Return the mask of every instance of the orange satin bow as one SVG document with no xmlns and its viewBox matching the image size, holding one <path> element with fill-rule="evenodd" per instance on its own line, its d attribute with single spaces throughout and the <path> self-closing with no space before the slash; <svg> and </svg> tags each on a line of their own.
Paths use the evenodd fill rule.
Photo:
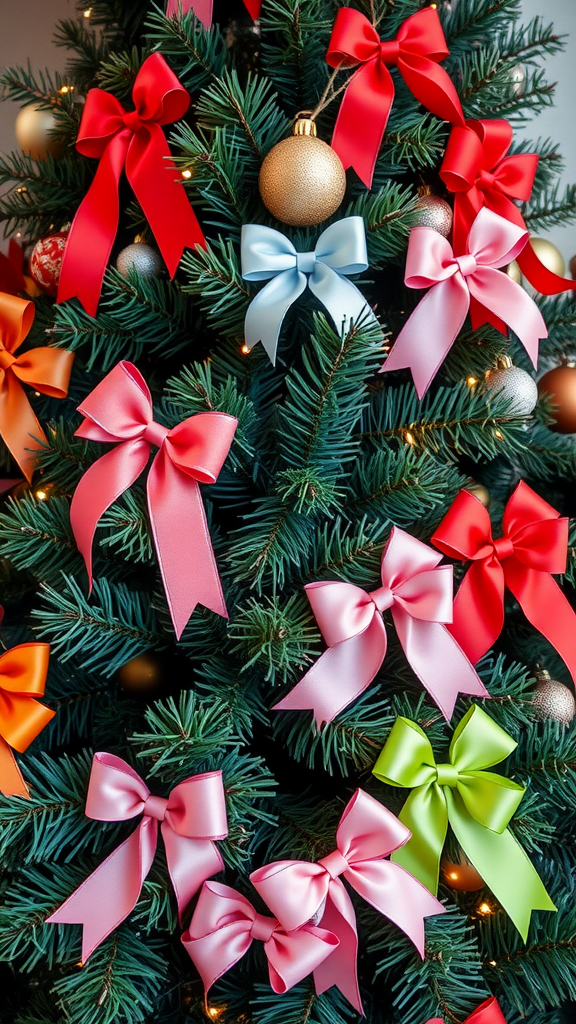
<svg viewBox="0 0 576 1024">
<path fill-rule="evenodd" d="M 32 302 L 0 292 L 0 435 L 27 478 L 31 480 L 35 464 L 35 453 L 40 447 L 38 441 L 47 442 L 42 428 L 22 388 L 22 382 L 49 397 L 66 398 L 74 354 L 66 350 L 48 347 L 38 347 L 17 356 L 13 354 L 25 340 L 32 326 L 35 310 Z"/>
<path fill-rule="evenodd" d="M 46 643 L 25 643 L 12 648 L 0 657 L 0 792 L 8 796 L 14 795 L 29 798 L 29 793 L 11 748 L 23 753 L 54 716 L 55 712 L 41 704 L 35 699 L 44 695 L 50 648 Z"/>
</svg>

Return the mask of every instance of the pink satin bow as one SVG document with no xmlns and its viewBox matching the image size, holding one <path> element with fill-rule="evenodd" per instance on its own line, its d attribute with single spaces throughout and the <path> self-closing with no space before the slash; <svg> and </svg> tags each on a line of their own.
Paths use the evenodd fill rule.
<svg viewBox="0 0 576 1024">
<path fill-rule="evenodd" d="M 306 586 L 306 592 L 328 648 L 302 679 L 272 710 L 313 710 L 318 728 L 325 721 L 329 722 L 370 685 L 384 660 L 387 648 L 387 637 L 382 612 L 390 608 L 397 634 L 410 665 L 449 721 L 459 692 L 485 697 L 489 695 L 473 667 L 444 624 L 452 622 L 453 591 L 451 566 L 439 566 L 441 558 L 429 547 L 395 526 L 382 553 L 381 574 L 382 586 L 370 593 L 347 582 L 316 582 Z"/>
<path fill-rule="evenodd" d="M 92 585 L 92 544 L 97 523 L 103 513 L 138 477 L 146 467 L 152 444 L 159 448 L 147 479 L 148 505 L 154 541 L 174 628 L 179 638 L 197 603 L 227 618 L 227 613 L 198 483 L 214 483 L 227 456 L 237 425 L 236 418 L 220 412 L 203 412 L 190 417 L 170 430 L 155 422 L 150 392 L 138 369 L 130 362 L 120 362 L 85 399 L 79 410 L 86 418 L 76 433 L 80 437 L 103 442 L 122 442 L 90 467 L 79 482 L 71 504 L 71 525 Z"/>
<path fill-rule="evenodd" d="M 476 217 L 468 235 L 466 255 L 455 257 L 451 245 L 442 235 L 430 228 L 420 226 L 412 229 L 408 247 L 405 282 L 409 288 L 430 288 L 406 323 L 380 372 L 410 368 L 419 398 L 424 395 L 463 325 L 473 297 L 512 329 L 524 346 L 533 364 L 537 365 L 539 339 L 547 337 L 546 325 L 535 303 L 521 287 L 497 269 L 509 264 L 523 249 L 528 239 L 528 232 L 484 207 Z"/>
<path fill-rule="evenodd" d="M 210 28 L 212 24 L 213 10 L 213 0 L 168 0 L 166 7 L 166 17 L 178 17 L 180 14 L 185 15 L 191 11 L 206 28 Z M 253 20 L 256 21 L 260 16 L 261 0 L 244 0 L 244 4 Z"/>
<path fill-rule="evenodd" d="M 46 922 L 51 924 L 83 924 L 82 958 L 84 962 L 104 940 L 133 910 L 155 858 L 159 821 L 165 848 L 169 873 L 176 896 L 180 917 L 193 896 L 205 880 L 223 869 L 223 862 L 213 840 L 226 838 L 228 830 L 221 771 L 209 772 L 188 778 L 174 788 L 167 799 L 153 795 L 138 774 L 121 758 L 107 753 L 95 753 L 85 808 L 86 816 L 101 821 L 127 821 L 141 814 L 143 818 L 135 831 L 80 886 Z"/>
<path fill-rule="evenodd" d="M 255 939 L 264 942 L 264 951 L 268 962 L 270 983 L 274 993 L 283 994 L 316 969 L 339 945 L 339 939 L 330 932 L 307 923 L 290 933 L 284 930 L 276 918 L 259 914 L 245 897 L 230 887 L 216 882 L 204 882 L 189 929 L 182 935 L 182 942 L 202 978 L 206 996 L 211 985 L 243 957 Z"/>
<path fill-rule="evenodd" d="M 412 834 L 390 811 L 368 794 L 358 789 L 344 810 L 336 834 L 336 850 L 316 863 L 292 860 L 274 862 L 253 872 L 250 879 L 258 892 L 285 929 L 290 932 L 310 921 L 326 902 L 321 924 L 338 937 L 340 945 L 314 972 L 316 990 L 320 995 L 334 984 L 358 1011 L 362 1012 L 357 976 L 357 955 L 358 939 L 353 905 L 340 877 L 344 878 L 360 896 L 404 931 L 423 957 L 424 953 L 424 918 L 444 912 L 445 908 L 426 888 L 404 869 L 383 858 L 406 843 Z"/>
</svg>

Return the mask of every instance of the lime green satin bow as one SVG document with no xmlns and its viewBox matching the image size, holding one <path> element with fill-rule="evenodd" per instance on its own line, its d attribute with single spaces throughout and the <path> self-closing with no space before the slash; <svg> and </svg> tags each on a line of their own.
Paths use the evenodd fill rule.
<svg viewBox="0 0 576 1024">
<path fill-rule="evenodd" d="M 455 729 L 450 746 L 448 763 L 437 764 L 428 737 L 416 723 L 401 717 L 397 719 L 373 769 L 375 776 L 387 784 L 412 789 L 398 818 L 412 831 L 412 838 L 391 857 L 428 887 L 433 894 L 437 894 L 440 859 L 449 823 L 466 854 L 526 940 L 532 910 L 556 910 L 529 858 L 507 827 L 525 792 L 523 787 L 503 776 L 485 770 L 507 757 L 517 746 L 516 742 L 478 706 L 473 705 Z"/>
</svg>

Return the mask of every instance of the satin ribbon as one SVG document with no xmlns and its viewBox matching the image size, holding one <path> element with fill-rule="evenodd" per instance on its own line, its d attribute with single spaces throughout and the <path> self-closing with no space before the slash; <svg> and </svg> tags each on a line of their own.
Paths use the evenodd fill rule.
<svg viewBox="0 0 576 1024">
<path fill-rule="evenodd" d="M 366 314 L 373 316 L 365 298 L 354 284 L 346 280 L 346 276 L 363 272 L 368 269 L 368 260 L 363 217 L 352 216 L 332 224 L 320 235 L 313 251 L 299 254 L 288 238 L 279 231 L 265 226 L 253 224 L 243 226 L 241 240 L 242 277 L 251 282 L 270 281 L 250 303 L 245 320 L 245 339 L 248 350 L 261 341 L 271 361 L 275 364 L 278 339 L 283 320 L 288 310 L 307 287 L 324 306 L 338 329 L 350 327 L 351 322 Z"/>
<path fill-rule="evenodd" d="M 306 586 L 306 592 L 328 648 L 294 688 L 273 710 L 294 710 L 313 709 L 317 726 L 330 721 L 369 686 L 384 661 L 387 648 L 387 635 L 382 613 L 390 608 L 398 637 L 410 665 L 446 718 L 450 720 L 459 691 L 486 698 L 490 696 L 473 667 L 453 639 L 445 624 L 452 622 L 453 586 L 450 566 L 438 566 L 441 558 L 429 547 L 395 526 L 382 553 L 381 572 L 382 586 L 370 594 L 351 584 L 340 582 L 316 582 Z"/>
<path fill-rule="evenodd" d="M 463 126 L 458 125 L 452 129 L 439 175 L 451 192 L 455 193 L 453 239 L 455 252 L 463 252 L 467 233 L 477 213 L 485 206 L 526 231 L 524 218 L 513 200 L 526 201 L 530 199 L 538 161 L 538 154 L 518 154 L 507 156 L 513 137 L 512 127 L 507 120 L 467 120 Z M 576 289 L 576 282 L 560 277 L 544 266 L 529 242 L 516 258 L 522 273 L 539 293 L 549 295 Z M 487 321 L 493 323 L 493 318 L 474 308 L 472 322 L 475 328 Z"/>
<path fill-rule="evenodd" d="M 47 643 L 25 643 L 10 649 L 0 657 L 0 791 L 6 796 L 29 797 L 29 792 L 13 754 L 13 750 L 23 753 L 54 716 L 55 712 L 38 702 L 36 698 L 44 696 L 50 649 Z"/>
<path fill-rule="evenodd" d="M 440 859 L 449 823 L 463 850 L 509 916 L 525 941 L 527 936 L 532 910 L 556 910 L 530 860 L 507 827 L 525 792 L 524 788 L 501 775 L 484 771 L 506 758 L 518 744 L 478 706 L 473 704 L 455 729 L 450 745 L 448 762 L 437 764 L 431 745 L 424 731 L 414 722 L 402 717 L 398 717 L 373 769 L 374 775 L 384 783 L 412 789 L 400 814 L 400 820 L 412 831 L 412 837 L 402 849 L 394 852 L 391 859 L 409 871 L 435 894 L 438 888 Z"/>
<path fill-rule="evenodd" d="M 471 1014 L 465 1019 L 464 1024 L 507 1024 L 497 1001 L 493 996 L 485 1001 Z M 445 1024 L 444 1018 L 435 1018 L 428 1021 L 427 1024 Z"/>
<path fill-rule="evenodd" d="M 84 558 L 92 587 L 92 544 L 97 523 L 104 512 L 145 470 L 152 446 L 158 446 L 147 480 L 147 498 L 153 537 L 173 624 L 178 639 L 198 602 L 225 618 L 227 613 L 205 514 L 199 483 L 215 483 L 228 454 L 237 425 L 237 419 L 224 413 L 208 411 L 191 416 L 170 430 L 154 421 L 150 391 L 138 370 L 131 362 L 120 362 L 85 399 L 78 409 L 86 418 L 75 435 L 96 441 L 121 443 L 91 466 L 80 480 L 71 503 L 70 520 L 79 550 Z"/>
<path fill-rule="evenodd" d="M 22 247 L 15 239 L 10 239 L 8 254 L 0 253 L 0 292 L 15 295 L 19 292 L 26 291 L 26 281 L 23 273 L 24 263 L 24 255 Z"/>
<path fill-rule="evenodd" d="M 144 815 L 136 829 L 80 886 L 48 919 L 46 923 L 83 925 L 82 960 L 86 961 L 92 953 L 133 910 L 139 898 L 143 884 L 155 859 L 159 824 L 164 843 L 169 874 L 176 895 L 180 919 L 188 904 L 205 880 L 222 870 L 225 865 L 213 841 L 225 838 L 228 831 L 221 771 L 209 772 L 190 777 L 174 787 L 167 798 L 152 795 L 140 776 L 122 759 L 109 753 L 95 753 L 85 808 L 86 816 L 101 821 L 126 821 Z"/>
<path fill-rule="evenodd" d="M 166 17 L 176 17 L 183 16 L 192 11 L 205 28 L 210 28 L 212 24 L 213 10 L 213 0 L 168 0 L 166 8 Z M 244 0 L 244 4 L 254 22 L 260 18 L 261 0 Z"/>
<path fill-rule="evenodd" d="M 161 126 L 178 120 L 184 116 L 190 104 L 190 97 L 159 53 L 154 53 L 145 60 L 136 77 L 133 88 L 134 111 L 126 111 L 112 94 L 97 88 L 90 90 L 86 99 L 76 147 L 82 155 L 100 160 L 94 179 L 74 218 L 65 247 L 58 289 L 58 303 L 76 296 L 90 316 L 96 314 L 104 275 L 118 227 L 119 215 L 119 183 L 123 169 L 154 235 L 171 277 L 175 274 L 185 248 L 206 244 L 195 214 L 187 198 L 179 173 L 175 167 Z"/>
<path fill-rule="evenodd" d="M 35 308 L 32 302 L 7 294 L 0 294 L 0 434 L 13 457 L 29 482 L 32 477 L 35 465 L 36 454 L 47 441 L 43 430 L 26 396 L 22 384 L 26 384 L 36 391 L 54 398 L 66 398 L 74 354 L 63 349 L 48 347 L 38 347 L 15 356 L 14 354 L 27 337 L 34 319 Z"/>
<path fill-rule="evenodd" d="M 316 990 L 320 995 L 334 984 L 358 1011 L 362 1012 L 357 976 L 357 954 L 358 940 L 353 905 L 340 877 L 344 878 L 361 897 L 405 932 L 420 954 L 424 956 L 424 918 L 444 912 L 444 907 L 413 877 L 397 865 L 383 859 L 409 839 L 410 833 L 389 810 L 359 788 L 344 810 L 336 834 L 336 849 L 315 863 L 298 860 L 278 861 L 262 867 L 249 875 L 253 885 L 285 929 L 290 932 L 310 921 L 325 903 L 321 924 L 338 937 L 340 945 L 314 972 Z"/>
<path fill-rule="evenodd" d="M 339 945 L 338 938 L 330 932 L 307 923 L 288 933 L 276 918 L 259 914 L 245 897 L 230 887 L 216 882 L 204 882 L 189 928 L 182 937 L 182 942 L 203 981 L 206 997 L 210 987 L 245 955 L 254 940 L 262 941 L 268 963 L 270 983 L 274 993 L 283 994 L 315 970 Z"/>
<path fill-rule="evenodd" d="M 361 65 L 350 79 L 339 110 L 331 145 L 342 161 L 345 169 L 352 167 L 366 186 L 371 187 L 376 161 L 394 98 L 394 86 L 389 67 L 396 67 L 415 98 L 434 114 L 452 123 L 464 124 L 464 116 L 456 90 L 446 71 L 438 65 L 449 53 L 437 11 L 431 7 L 418 12 L 405 19 L 394 40 L 383 41 L 364 14 L 356 10 L 345 7 L 338 10 L 333 28 L 326 59 L 331 67 Z"/>
<path fill-rule="evenodd" d="M 411 229 L 404 282 L 408 287 L 429 289 L 405 324 L 380 372 L 389 372 L 404 368 L 410 368 L 419 399 L 423 397 L 461 329 L 473 298 L 510 326 L 524 346 L 533 364 L 537 366 L 539 338 L 547 338 L 546 325 L 537 306 L 523 289 L 499 269 L 514 259 L 526 243 L 527 233 L 484 207 L 475 219 L 468 236 L 466 255 L 455 257 L 449 241 L 433 229 L 421 226 Z"/>
<path fill-rule="evenodd" d="M 454 603 L 454 616 L 450 631 L 473 663 L 477 662 L 496 641 L 504 626 L 504 596 L 506 586 L 512 592 L 528 620 L 555 648 L 576 682 L 576 614 L 551 574 L 563 574 L 566 568 L 569 522 L 521 480 L 508 502 L 504 512 L 501 538 L 493 540 L 489 514 L 481 502 L 468 491 L 460 491 L 432 538 L 432 544 L 449 557 L 472 563 L 461 584 Z"/>
</svg>

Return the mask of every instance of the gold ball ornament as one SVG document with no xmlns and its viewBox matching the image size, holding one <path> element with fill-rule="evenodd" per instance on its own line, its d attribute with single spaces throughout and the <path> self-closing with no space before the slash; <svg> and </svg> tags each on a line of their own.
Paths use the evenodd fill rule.
<svg viewBox="0 0 576 1024">
<path fill-rule="evenodd" d="M 517 284 L 521 285 L 522 281 L 522 274 L 519 266 L 516 260 L 514 260 L 504 268 L 504 272 Z"/>
<path fill-rule="evenodd" d="M 435 230 L 445 237 L 448 237 L 452 229 L 453 215 L 452 209 L 448 202 L 438 196 L 431 194 L 424 194 L 419 197 L 416 215 L 416 225 L 429 227 Z"/>
<path fill-rule="evenodd" d="M 561 277 L 565 277 L 566 267 L 565 261 L 561 253 L 555 245 L 546 239 L 531 236 L 530 241 L 531 245 L 541 262 L 547 269 Z"/>
<path fill-rule="evenodd" d="M 573 692 L 567 686 L 551 678 L 548 672 L 544 671 L 540 674 L 532 701 L 536 717 L 542 720 L 551 719 L 566 725 L 571 723 L 576 713 L 576 702 Z"/>
<path fill-rule="evenodd" d="M 481 483 L 470 478 L 465 484 L 464 488 L 475 496 L 483 504 L 486 509 L 489 509 L 491 500 L 488 489 Z"/>
<path fill-rule="evenodd" d="M 315 123 L 311 119 L 302 118 L 296 121 L 293 135 L 275 145 L 265 158 L 260 171 L 259 186 L 261 197 L 268 210 L 281 222 L 298 227 L 317 225 L 329 217 L 339 208 L 344 196 L 346 187 L 346 175 L 340 159 L 331 147 L 317 137 Z"/>
<path fill-rule="evenodd" d="M 127 662 L 119 668 L 116 674 L 116 678 L 122 690 L 130 695 L 150 697 L 161 691 L 166 677 L 166 668 L 161 658 L 153 651 L 148 651 Z"/>
<path fill-rule="evenodd" d="M 569 271 L 572 279 L 576 280 L 576 255 L 570 259 L 569 264 Z"/>
<path fill-rule="evenodd" d="M 445 884 L 454 891 L 465 892 L 474 892 L 485 887 L 485 883 L 481 876 L 461 850 L 459 863 L 452 861 L 445 857 L 441 860 L 441 870 L 442 878 Z"/>
<path fill-rule="evenodd" d="M 538 382 L 538 391 L 541 396 L 547 396 L 550 402 L 555 422 L 549 426 L 551 430 L 564 434 L 576 433 L 576 364 L 569 362 L 564 362 L 563 364 L 545 373 Z"/>
<path fill-rule="evenodd" d="M 62 155 L 64 148 L 62 141 L 54 137 L 53 133 L 57 126 L 55 114 L 52 109 L 45 109 L 39 104 L 31 104 L 21 108 L 16 118 L 15 127 L 16 139 L 24 154 L 36 161 L 41 161 L 50 156 L 57 160 Z"/>
</svg>

